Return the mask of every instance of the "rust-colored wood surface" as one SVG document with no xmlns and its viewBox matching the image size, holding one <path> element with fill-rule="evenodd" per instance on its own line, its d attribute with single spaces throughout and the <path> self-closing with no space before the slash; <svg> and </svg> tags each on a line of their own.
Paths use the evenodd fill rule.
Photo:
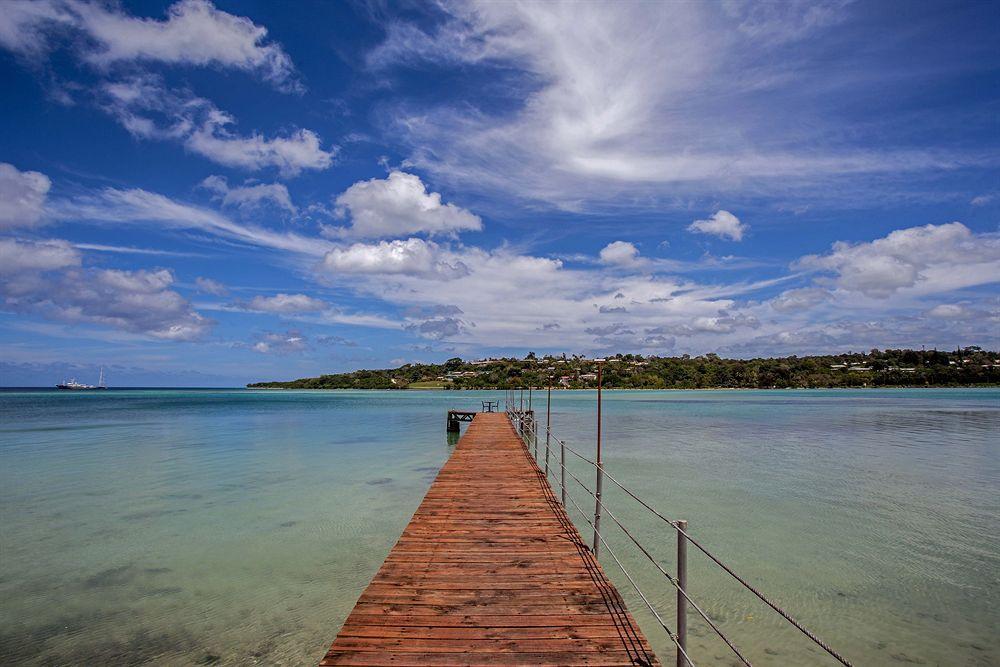
<svg viewBox="0 0 1000 667">
<path fill-rule="evenodd" d="M 320 665 L 659 665 L 613 584 L 608 580 L 503 413 L 479 413 L 436 478 L 401 537 L 347 619 Z"/>
</svg>

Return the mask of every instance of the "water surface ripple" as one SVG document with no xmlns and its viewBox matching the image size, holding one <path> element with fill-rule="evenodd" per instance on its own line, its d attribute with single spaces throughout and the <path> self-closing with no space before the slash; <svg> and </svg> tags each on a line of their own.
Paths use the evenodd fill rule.
<svg viewBox="0 0 1000 667">
<path fill-rule="evenodd" d="M 443 424 L 447 407 L 471 409 L 503 392 L 275 392 L 236 390 L 147 390 L 78 394 L 0 391 L 0 663 L 25 665 L 136 664 L 300 665 L 318 661 L 340 624 L 396 539 L 451 449 Z M 607 469 L 671 517 L 689 520 L 692 532 L 858 664 L 997 665 L 1000 656 L 1000 390 L 941 390 L 606 392 L 605 451 Z M 834 664 L 744 590 L 691 551 L 690 592 L 757 665 Z M 594 393 L 557 391 L 553 398 L 553 430 L 587 455 L 594 453 Z M 643 537 L 667 571 L 674 571 L 674 537 L 669 529 L 611 487 L 606 498 L 618 518 Z M 675 596 L 648 562 L 608 527 L 611 543 L 672 626 Z M 668 642 L 610 559 L 602 559 L 665 662 L 673 660 Z M 733 664 L 722 643 L 691 617 L 691 651 L 698 665 Z M 590 483 L 593 471 L 571 459 L 570 470 Z M 585 492 L 573 490 L 578 503 L 590 509 Z"/>
</svg>

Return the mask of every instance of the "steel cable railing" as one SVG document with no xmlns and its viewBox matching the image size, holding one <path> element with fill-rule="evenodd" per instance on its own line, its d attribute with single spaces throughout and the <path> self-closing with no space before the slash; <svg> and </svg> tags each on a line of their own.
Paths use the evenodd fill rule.
<svg viewBox="0 0 1000 667">
<path fill-rule="evenodd" d="M 693 662 L 681 644 L 677 635 L 668 626 L 639 587 L 637 583 L 629 573 L 600 532 L 595 528 L 596 533 L 600 540 L 637 593 L 681 654 L 689 667 L 695 667 Z M 594 524 L 587 514 L 572 497 L 568 495 L 569 499 L 580 513 L 587 524 L 594 528 Z"/>
<path fill-rule="evenodd" d="M 739 583 L 813 642 L 846 667 L 853 667 L 849 661 L 736 572 L 686 531 L 678 521 L 669 519 L 643 500 L 613 476 L 601 465 L 576 450 L 551 432 L 551 427 L 547 424 L 545 428 L 546 440 L 546 464 L 549 456 L 549 440 L 553 441 L 579 459 L 597 469 L 623 492 L 672 528 Z M 618 519 L 609 509 L 606 504 L 560 461 L 561 472 L 569 475 L 591 496 L 595 499 L 597 504 L 627 536 L 643 554 L 671 583 L 685 599 L 745 665 L 750 666 L 749 661 L 690 596 L 677 579 L 664 570 L 652 555 Z M 533 415 L 522 410 L 512 409 L 508 402 L 507 413 L 516 424 L 520 436 L 525 438 L 525 431 L 530 432 L 529 438 L 537 443 L 538 435 Z M 573 498 L 569 497 L 603 544 L 611 551 L 605 539 Z M 560 483 L 565 505 L 566 488 L 564 479 Z M 671 638 L 677 643 L 675 636 L 664 626 Z M 538 460 L 537 444 L 534 459 Z M 644 595 L 639 591 L 641 598 L 648 603 Z M 548 477 L 548 465 L 546 465 L 546 480 Z M 630 581 L 635 585 L 631 577 L 625 572 Z M 663 626 L 662 619 L 654 613 Z M 685 659 L 691 664 L 685 652 Z"/>
<path fill-rule="evenodd" d="M 614 522 L 631 540 L 654 565 L 675 587 L 696 610 L 699 614 L 740 659 L 748 667 L 752 665 L 692 598 L 680 586 L 679 582 L 662 568 L 645 548 L 633 536 L 589 487 L 566 467 L 564 462 L 560 461 L 559 466 L 594 499 Z M 679 642 L 677 636 L 668 629 L 658 614 L 651 606 L 645 596 L 623 566 L 600 531 L 595 528 L 596 533 L 625 575 L 636 589 L 640 596 L 663 627 L 682 654 L 686 662 L 693 667 L 693 663 Z M 593 528 L 594 524 L 571 496 L 567 497 L 581 513 L 585 521 Z M 571 450 L 562 440 L 550 434 L 551 438 L 561 445 Z M 574 451 L 572 452 L 585 461 L 591 462 L 587 458 Z M 527 422 L 529 430 L 534 430 L 531 424 Z M 563 482 L 560 487 L 565 487 Z"/>
<path fill-rule="evenodd" d="M 568 474 L 583 487 L 586 492 L 596 500 L 607 515 L 653 565 L 674 587 L 696 611 L 700 616 L 747 667 L 752 667 L 750 662 L 727 636 L 722 631 L 717 625 L 687 592 L 681 585 L 677 578 L 669 574 L 651 554 L 620 521 L 601 499 L 571 472 L 567 470 Z"/>
</svg>

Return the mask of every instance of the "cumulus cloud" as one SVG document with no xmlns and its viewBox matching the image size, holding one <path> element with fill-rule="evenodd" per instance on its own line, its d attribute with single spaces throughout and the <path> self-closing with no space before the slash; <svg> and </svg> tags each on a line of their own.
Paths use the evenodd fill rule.
<svg viewBox="0 0 1000 667">
<path fill-rule="evenodd" d="M 639 257 L 639 252 L 635 245 L 629 242 L 621 241 L 614 241 L 603 248 L 599 254 L 599 260 L 602 264 L 616 266 L 630 266 L 635 265 Z"/>
<path fill-rule="evenodd" d="M 120 63 L 155 62 L 178 65 L 209 66 L 254 72 L 284 91 L 301 91 L 292 61 L 279 44 L 267 41 L 267 30 L 248 19 L 219 10 L 208 0 L 181 0 L 169 7 L 164 20 L 131 16 L 114 6 L 82 0 L 13 0 L 4 3 L 4 10 L 0 15 L 0 45 L 19 54 L 37 57 L 49 50 L 57 34 L 71 32 L 84 36 L 79 52 L 84 60 L 100 68 L 106 68 Z"/>
<path fill-rule="evenodd" d="M 3 239 L 0 243 L 0 271 L 4 276 L 0 289 L 4 310 L 29 313 L 60 321 L 98 324 L 163 340 L 194 340 L 206 334 L 213 323 L 194 311 L 190 303 L 170 288 L 175 281 L 172 272 L 166 269 L 128 271 L 82 267 L 79 253 L 67 242 L 59 240 L 32 242 Z"/>
<path fill-rule="evenodd" d="M 617 323 L 609 325 L 594 327 L 589 327 L 584 329 L 585 333 L 601 337 L 605 337 L 615 335 L 634 335 L 635 331 L 628 329 L 623 323 Z"/>
<path fill-rule="evenodd" d="M 26 273 L 44 272 L 79 266 L 81 262 L 80 254 L 72 244 L 63 240 L 51 240 L 35 242 L 10 239 L 0 239 L 0 274 L 8 277 Z"/>
<path fill-rule="evenodd" d="M 337 234 L 365 238 L 379 238 L 424 233 L 432 235 L 453 235 L 458 232 L 483 229 L 481 219 L 467 210 L 450 203 L 444 204 L 439 193 L 428 193 L 424 184 L 418 176 L 400 171 L 393 171 L 384 179 L 373 179 L 355 183 L 336 199 L 338 215 L 350 217 L 351 227 L 332 230 Z"/>
<path fill-rule="evenodd" d="M 815 306 L 831 298 L 831 294 L 827 290 L 819 288 L 798 288 L 784 291 L 778 296 L 771 300 L 771 306 L 776 310 L 780 312 L 798 312 L 806 310 Z"/>
<path fill-rule="evenodd" d="M 297 314 L 322 311 L 329 308 L 327 303 L 304 294 L 290 294 L 280 293 L 272 297 L 259 296 L 255 297 L 247 304 L 247 308 L 255 311 L 279 314 Z"/>
<path fill-rule="evenodd" d="M 467 323 L 457 317 L 440 316 L 423 320 L 423 321 L 404 325 L 404 329 L 418 334 L 424 337 L 439 340 L 449 339 L 458 336 L 467 330 Z"/>
<path fill-rule="evenodd" d="M 690 336 L 701 333 L 719 334 L 724 333 L 731 333 L 740 328 L 751 329 L 756 329 L 760 327 L 760 323 L 755 316 L 742 313 L 731 314 L 725 310 L 720 310 L 718 315 L 708 317 L 704 316 L 692 318 L 688 321 L 646 329 L 646 334 L 669 334 L 677 336 Z"/>
<path fill-rule="evenodd" d="M 200 185 L 213 193 L 224 206 L 235 206 L 244 212 L 250 212 L 266 205 L 272 205 L 294 215 L 297 211 L 286 186 L 280 183 L 249 183 L 242 186 L 230 187 L 225 177 L 214 175 L 205 178 Z"/>
<path fill-rule="evenodd" d="M 46 198 L 52 183 L 48 177 L 41 173 L 33 171 L 20 171 L 9 163 L 0 163 L 0 230 L 18 227 L 34 227 L 43 223 Z"/>
<path fill-rule="evenodd" d="M 725 239 L 736 241 L 741 241 L 749 226 L 744 224 L 733 214 L 725 210 L 720 210 L 707 219 L 697 220 L 690 224 L 687 229 L 691 232 L 713 235 Z"/>
<path fill-rule="evenodd" d="M 226 296 L 229 292 L 228 288 L 223 284 L 215 280 L 205 277 L 196 277 L 195 284 L 199 292 L 216 296 Z"/>
<path fill-rule="evenodd" d="M 257 132 L 248 135 L 238 135 L 231 129 L 237 122 L 233 116 L 219 109 L 210 101 L 186 92 L 168 90 L 159 77 L 146 74 L 104 83 L 100 88 L 104 109 L 113 115 L 130 133 L 139 138 L 179 141 L 189 150 L 222 165 L 254 171 L 270 167 L 277 168 L 283 176 L 296 176 L 304 170 L 321 170 L 331 167 L 337 148 L 324 149 L 320 138 L 315 132 L 305 129 L 294 130 L 284 136 L 267 137 Z"/>
<path fill-rule="evenodd" d="M 441 272 L 426 271 L 427 261 L 394 274 L 376 273 L 326 271 L 328 280 L 404 309 L 407 330 L 423 337 L 441 337 L 467 344 L 494 345 L 498 339 L 512 346 L 557 346 L 566 349 L 594 349 L 598 336 L 585 330 L 606 326 L 601 320 L 612 319 L 623 326 L 615 335 L 620 345 L 664 349 L 671 343 L 669 336 L 637 333 L 642 326 L 680 324 L 699 318 L 736 318 L 730 311 L 735 305 L 731 299 L 701 296 L 695 285 L 657 276 L 633 275 L 602 269 L 566 268 L 560 260 L 520 254 L 505 248 L 489 251 L 470 247 L 438 248 L 438 256 L 450 264 L 460 261 L 466 270 L 449 278 L 443 288 Z M 620 293 L 629 296 L 627 312 L 621 312 L 623 301 L 614 297 Z M 724 338 L 729 334 L 713 332 L 711 336 Z M 378 245 L 363 245 L 365 253 Z"/>
<path fill-rule="evenodd" d="M 937 225 L 932 224 L 893 231 L 886 237 L 867 243 L 836 242 L 829 254 L 805 256 L 796 263 L 796 267 L 832 274 L 835 287 L 850 292 L 857 292 L 873 298 L 884 299 L 903 289 L 916 293 L 936 293 L 1000 281 L 1000 237 L 995 234 L 975 234 L 959 221 Z"/>
<path fill-rule="evenodd" d="M 327 253 L 323 261 L 323 268 L 329 272 L 349 274 L 412 275 L 441 279 L 459 277 L 469 272 L 468 268 L 460 261 L 451 257 L 435 243 L 416 238 L 402 240 L 384 241 L 372 244 L 358 243 L 342 248 L 334 248 Z"/>
</svg>

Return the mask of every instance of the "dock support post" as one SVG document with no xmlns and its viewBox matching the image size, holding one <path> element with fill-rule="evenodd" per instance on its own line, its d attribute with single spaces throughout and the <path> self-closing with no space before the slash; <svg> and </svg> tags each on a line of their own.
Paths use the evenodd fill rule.
<svg viewBox="0 0 1000 667">
<path fill-rule="evenodd" d="M 601 438 L 602 416 L 602 374 L 603 364 L 598 361 L 597 368 L 598 372 L 597 405 L 597 444 L 596 467 L 596 482 L 594 528 L 593 551 L 595 558 L 599 556 L 600 534 L 600 526 L 602 502 L 603 472 Z"/>
<path fill-rule="evenodd" d="M 546 416 L 545 452 L 545 475 L 547 481 L 548 479 L 549 466 L 550 444 L 551 408 L 551 377 L 549 380 L 547 391 Z"/>
<path fill-rule="evenodd" d="M 686 616 L 687 606 L 687 601 L 681 591 L 687 592 L 687 539 L 681 532 L 677 530 L 677 577 L 678 581 L 677 604 L 677 617 L 676 621 L 678 645 L 686 652 L 687 648 L 687 620 Z M 677 667 L 687 667 L 687 662 L 681 651 L 677 651 L 677 658 L 676 663 Z M 676 520 L 678 529 L 686 531 L 689 523 L 685 520 Z"/>
</svg>

